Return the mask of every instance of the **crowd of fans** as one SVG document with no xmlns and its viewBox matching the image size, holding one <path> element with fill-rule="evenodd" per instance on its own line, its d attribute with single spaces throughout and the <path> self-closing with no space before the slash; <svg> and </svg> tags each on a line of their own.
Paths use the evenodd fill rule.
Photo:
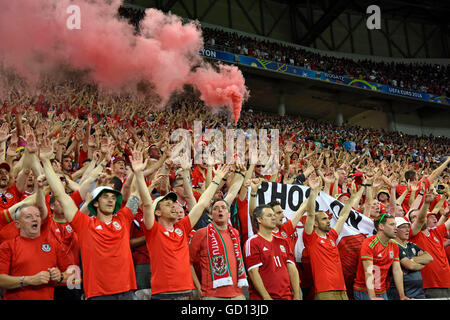
<svg viewBox="0 0 450 320">
<path fill-rule="evenodd" d="M 202 27 L 204 39 L 207 46 L 217 47 L 230 52 L 291 65 L 341 76 L 345 76 L 406 89 L 440 95 L 449 96 L 450 75 L 448 65 L 412 63 L 388 62 L 378 62 L 367 59 L 360 60 L 345 58 L 340 58 L 324 55 L 286 44 L 281 44 L 275 41 L 263 40 L 242 35 L 232 32 L 212 28 Z"/>
<path fill-rule="evenodd" d="M 450 88 L 449 65 L 419 63 L 379 62 L 368 59 L 353 59 L 320 54 L 295 46 L 268 40 L 262 40 L 255 37 L 247 36 L 232 32 L 203 26 L 202 31 L 205 45 L 234 53 L 277 62 L 328 73 L 339 76 L 346 76 L 391 86 L 448 97 Z M 139 22 L 145 15 L 145 11 L 129 7 L 120 7 L 119 12 L 120 16 L 127 19 L 139 33 Z"/>
<path fill-rule="evenodd" d="M 255 209 L 251 201 L 261 184 L 268 181 L 286 184 L 300 184 L 331 195 L 374 221 L 375 225 L 386 235 L 388 217 L 406 218 L 405 223 L 413 223 L 413 211 L 419 212 L 416 221 L 427 220 L 426 224 L 411 226 L 412 230 L 443 230 L 436 241 L 439 253 L 423 247 L 440 265 L 431 268 L 430 259 L 422 262 L 424 284 L 430 285 L 426 270 L 443 270 L 432 275 L 439 289 L 448 290 L 439 297 L 448 297 L 449 253 L 448 226 L 450 186 L 450 139 L 445 137 L 417 136 L 353 126 L 341 126 L 290 116 L 284 116 L 244 109 L 236 126 L 226 110 L 211 110 L 194 96 L 178 96 L 163 110 L 156 110 L 125 97 L 101 98 L 93 86 L 80 87 L 66 83 L 59 86 L 42 88 L 37 96 L 29 96 L 19 90 L 12 90 L 1 106 L 0 149 L 0 283 L 4 299 L 61 299 L 102 298 L 134 299 L 134 293 L 141 299 L 190 299 L 194 290 L 197 297 L 268 299 L 290 299 L 311 298 L 318 277 L 305 271 L 306 261 L 293 263 L 293 247 L 281 242 L 273 258 L 261 262 L 255 252 L 267 246 L 266 239 L 282 225 L 271 225 L 277 204 Z M 226 136 L 225 129 L 279 129 L 280 164 L 274 174 L 263 173 L 264 167 L 273 166 L 273 161 L 250 164 L 248 157 L 232 165 L 201 163 L 178 164 L 172 161 L 177 143 L 171 140 L 171 133 L 180 128 L 193 131 L 195 120 L 201 121 L 204 129 L 217 128 Z M 225 240 L 218 252 L 228 249 L 226 261 L 209 246 L 211 239 L 220 233 Z M 248 234 L 247 212 L 249 207 L 255 233 L 262 236 L 256 240 Z M 192 150 L 202 151 L 209 142 L 204 138 L 198 141 L 191 140 Z M 282 269 L 280 273 L 264 269 L 269 260 Z M 251 281 L 249 294 L 240 288 L 246 281 L 246 273 Z M 74 280 L 73 266 L 82 266 L 81 275 Z M 298 219 L 308 210 L 302 205 Z M 282 232 L 272 239 L 286 238 Z M 23 238 L 37 239 L 35 244 Z M 409 293 L 405 279 L 405 294 Z M 229 239 L 222 233 L 229 232 Z"/>
</svg>

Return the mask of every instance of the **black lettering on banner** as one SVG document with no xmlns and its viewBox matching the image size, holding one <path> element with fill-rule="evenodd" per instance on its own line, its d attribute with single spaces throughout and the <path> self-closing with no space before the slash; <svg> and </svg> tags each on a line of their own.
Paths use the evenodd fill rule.
<svg viewBox="0 0 450 320">
<path fill-rule="evenodd" d="M 285 210 L 286 206 L 287 184 L 280 184 L 273 182 L 272 183 L 272 190 L 270 202 L 276 201 L 280 202 L 282 209 Z M 281 185 L 281 191 L 280 193 L 277 189 L 277 185 Z"/>
<path fill-rule="evenodd" d="M 348 220 L 347 218 L 347 223 L 351 225 L 358 230 L 359 230 L 358 225 L 362 218 L 361 214 L 357 214 L 353 209 L 350 212 Z"/>
<path fill-rule="evenodd" d="M 359 230 L 358 225 L 359 223 L 362 219 L 361 215 L 357 214 L 352 208 L 349 215 L 349 216 L 346 222 L 347 224 L 352 226 L 358 230 Z M 338 219 L 340 211 L 341 211 L 344 206 L 344 204 L 343 204 L 337 200 L 334 200 L 330 205 L 330 207 L 336 219 Z M 336 211 L 336 207 L 338 208 Z"/>
<path fill-rule="evenodd" d="M 330 204 L 329 206 L 331 209 L 335 218 L 338 219 L 339 215 L 339 214 L 341 210 L 344 206 L 342 203 L 337 200 L 336 200 L 331 203 Z"/>
<path fill-rule="evenodd" d="M 264 193 L 267 191 L 269 186 L 267 182 L 262 182 L 259 189 L 258 188 L 257 195 L 258 205 L 261 205 L 266 204 Z"/>
<path fill-rule="evenodd" d="M 293 211 L 297 211 L 303 201 L 303 191 L 299 186 L 295 185 L 292 185 L 289 190 L 287 199 L 289 208 Z M 296 204 L 293 203 L 294 199 L 294 195 L 297 191 L 298 195 L 298 200 Z"/>
</svg>

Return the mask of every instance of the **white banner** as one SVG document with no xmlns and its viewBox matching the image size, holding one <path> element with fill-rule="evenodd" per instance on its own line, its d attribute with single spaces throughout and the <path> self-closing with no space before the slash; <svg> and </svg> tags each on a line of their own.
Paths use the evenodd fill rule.
<svg viewBox="0 0 450 320">
<path fill-rule="evenodd" d="M 303 201 L 306 201 L 310 193 L 310 188 L 302 185 L 291 185 L 268 182 L 263 182 L 260 187 L 257 193 L 257 205 L 267 204 L 273 201 L 278 201 L 282 207 L 285 217 L 290 219 L 299 208 Z M 364 215 L 352 209 L 341 233 L 338 239 L 338 245 L 342 238 L 346 238 L 346 242 L 352 243 L 351 238 L 355 235 L 359 239 L 355 245 L 361 242 L 361 239 L 365 238 L 374 234 L 374 228 L 373 221 Z M 316 199 L 316 210 L 327 212 L 330 216 L 331 224 L 332 228 L 339 218 L 339 214 L 344 205 L 339 201 L 322 191 Z M 295 255 L 297 262 L 301 261 L 302 252 L 304 248 L 302 237 L 303 229 L 303 222 L 306 216 L 305 212 L 303 219 L 301 219 L 297 226 L 298 241 L 295 247 Z M 249 221 L 249 237 L 253 235 L 250 219 Z M 344 264 L 346 259 L 342 259 Z M 249 191 L 249 200 L 250 198 L 250 189 Z M 354 264 L 354 261 L 348 263 Z"/>
</svg>

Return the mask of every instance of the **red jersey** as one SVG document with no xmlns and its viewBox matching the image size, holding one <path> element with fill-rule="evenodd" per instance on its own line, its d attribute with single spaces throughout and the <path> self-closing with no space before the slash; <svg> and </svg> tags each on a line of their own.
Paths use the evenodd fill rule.
<svg viewBox="0 0 450 320">
<path fill-rule="evenodd" d="M 1 209 L 0 212 L 0 230 L 8 224 L 14 220 L 10 213 L 8 209 Z"/>
<path fill-rule="evenodd" d="M 206 178 L 200 170 L 198 166 L 196 165 L 195 165 L 191 175 L 192 177 L 192 184 L 194 188 L 201 188 L 202 184 L 205 183 Z M 205 174 L 206 176 L 206 172 L 205 170 Z M 213 176 L 214 178 L 214 173 Z"/>
<path fill-rule="evenodd" d="M 409 203 L 411 197 L 412 191 L 407 189 L 407 193 L 402 204 L 405 213 L 406 213 L 410 210 Z M 396 189 L 397 196 L 401 196 L 403 193 L 407 188 L 407 186 L 403 185 L 398 185 Z M 417 183 L 418 188 L 423 181 L 425 183 L 425 187 L 427 190 L 430 186 L 430 183 L 428 179 L 424 179 L 420 181 Z M 414 196 L 415 198 L 417 197 L 419 192 L 420 192 L 420 187 L 416 192 Z M 424 201 L 424 197 L 423 196 L 419 207 L 423 206 Z"/>
<path fill-rule="evenodd" d="M 78 210 L 70 224 L 78 235 L 82 261 L 84 289 L 87 298 L 98 296 L 115 294 L 137 289 L 133 262 L 131 252 L 129 241 L 130 237 L 130 226 L 134 218 L 131 210 L 127 207 L 122 207 L 113 217 L 111 223 L 107 224 L 94 217 L 90 217 Z"/>
<path fill-rule="evenodd" d="M 387 243 L 383 243 L 377 235 L 366 238 L 362 243 L 355 281 L 354 282 L 354 290 L 367 292 L 365 273 L 362 262 L 365 260 L 369 260 L 373 262 L 373 270 L 372 272 L 374 280 L 374 290 L 376 295 L 380 295 L 385 294 L 389 286 L 389 269 L 394 261 L 399 261 L 399 249 L 397 244 L 392 240 Z"/>
<path fill-rule="evenodd" d="M 207 227 L 198 230 L 193 235 L 190 245 L 189 244 L 191 264 L 195 266 L 198 271 L 197 275 L 202 283 L 202 296 L 207 297 L 235 297 L 243 294 L 241 289 L 237 285 L 238 281 L 237 270 L 237 260 L 234 251 L 234 245 L 229 230 L 218 230 L 224 242 L 227 253 L 229 268 L 233 281 L 233 285 L 221 286 L 214 289 L 213 284 L 208 253 L 207 236 Z M 234 229 L 235 234 L 239 237 L 238 230 Z"/>
<path fill-rule="evenodd" d="M 169 231 L 156 221 L 151 229 L 144 229 L 147 247 L 150 258 L 151 284 L 152 294 L 180 291 L 191 290 L 195 289 L 190 266 L 189 245 L 188 247 L 189 235 L 192 229 L 189 216 L 186 216 L 173 226 L 173 230 Z"/>
<path fill-rule="evenodd" d="M 46 271 L 50 268 L 56 267 L 63 273 L 71 263 L 65 260 L 65 256 L 57 242 L 47 236 L 47 231 L 34 239 L 26 238 L 19 236 L 8 240 L 0 245 L 0 274 L 6 274 L 12 276 L 32 276 L 42 271 Z M 47 284 L 36 286 L 31 285 L 9 290 L 5 290 L 3 300 L 53 300 L 54 296 L 54 287 L 55 283 L 51 282 Z"/>
<path fill-rule="evenodd" d="M 49 238 L 53 238 L 61 247 L 62 252 L 66 255 L 71 265 L 80 266 L 80 258 L 79 260 L 80 251 L 78 237 L 68 222 L 64 222 L 58 221 L 53 217 L 49 218 Z"/>
<path fill-rule="evenodd" d="M 131 226 L 131 232 L 130 239 L 137 238 L 144 236 L 144 230 L 145 226 L 143 220 L 143 211 L 139 208 Z M 149 254 L 145 243 L 139 246 L 132 248 L 133 261 L 135 265 L 142 264 L 149 264 Z"/>
<path fill-rule="evenodd" d="M 272 232 L 273 235 L 280 237 L 286 240 L 289 244 L 291 251 L 294 252 L 295 250 L 295 245 L 297 241 L 298 237 L 296 230 L 296 228 L 292 225 L 292 221 L 288 218 L 279 228 L 277 232 Z"/>
<path fill-rule="evenodd" d="M 240 243 L 245 244 L 248 238 L 249 215 L 248 212 L 248 200 L 246 199 L 245 198 L 242 202 L 237 196 L 236 201 L 236 202 L 238 210 L 238 215 L 240 224 L 240 228 L 239 233 L 240 231 L 242 242 Z"/>
<path fill-rule="evenodd" d="M 338 290 L 344 291 L 346 289 L 340 256 L 336 242 L 339 236 L 333 228 L 327 233 L 326 238 L 320 237 L 314 230 L 310 235 L 303 231 L 303 240 L 306 248 L 308 248 L 310 264 L 312 269 L 312 273 L 314 281 L 315 293 Z"/>
<path fill-rule="evenodd" d="M 292 263 L 295 267 L 295 259 L 287 241 L 274 235 L 271 242 L 257 234 L 247 240 L 245 247 L 245 262 L 248 271 L 257 267 L 265 287 L 273 300 L 292 300 L 293 298 L 287 263 Z M 249 289 L 250 296 L 250 300 L 262 300 L 262 298 L 252 284 Z"/>
<path fill-rule="evenodd" d="M 444 247 L 444 243 L 447 239 L 448 230 L 446 228 L 445 223 L 429 230 L 429 235 L 427 236 L 424 232 L 420 231 L 417 235 L 413 236 L 410 231 L 410 240 L 432 256 L 433 257 L 433 261 L 425 266 L 421 271 L 423 280 L 423 288 L 450 288 L 450 268 Z"/>
<path fill-rule="evenodd" d="M 6 192 L 1 194 L 0 205 L 0 209 L 7 209 L 20 201 L 22 195 L 17 188 L 16 183 L 15 183 L 10 187 L 5 191 Z"/>
</svg>

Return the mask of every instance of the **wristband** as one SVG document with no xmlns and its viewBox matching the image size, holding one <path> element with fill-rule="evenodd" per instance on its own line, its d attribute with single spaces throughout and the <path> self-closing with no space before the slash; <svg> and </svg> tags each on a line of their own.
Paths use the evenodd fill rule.
<svg viewBox="0 0 450 320">
<path fill-rule="evenodd" d="M 23 287 L 24 286 L 24 282 L 25 276 L 22 276 L 20 279 L 20 287 Z"/>
<path fill-rule="evenodd" d="M 372 186 L 372 184 L 361 184 L 361 186 Z"/>
<path fill-rule="evenodd" d="M 419 193 L 421 192 L 417 193 L 422 196 L 423 196 L 423 193 Z"/>
<path fill-rule="evenodd" d="M 64 274 L 62 273 L 61 272 L 60 279 L 57 283 L 59 284 L 60 283 L 64 280 Z"/>
<path fill-rule="evenodd" d="M 257 197 L 257 194 L 251 194 L 252 197 Z"/>
<path fill-rule="evenodd" d="M 218 186 L 219 186 L 219 182 L 218 184 L 217 182 L 213 180 L 213 181 L 210 182 L 213 183 L 217 185 Z"/>
<path fill-rule="evenodd" d="M 242 172 L 238 171 L 235 171 L 235 173 L 239 174 L 245 178 L 245 176 Z"/>
</svg>

